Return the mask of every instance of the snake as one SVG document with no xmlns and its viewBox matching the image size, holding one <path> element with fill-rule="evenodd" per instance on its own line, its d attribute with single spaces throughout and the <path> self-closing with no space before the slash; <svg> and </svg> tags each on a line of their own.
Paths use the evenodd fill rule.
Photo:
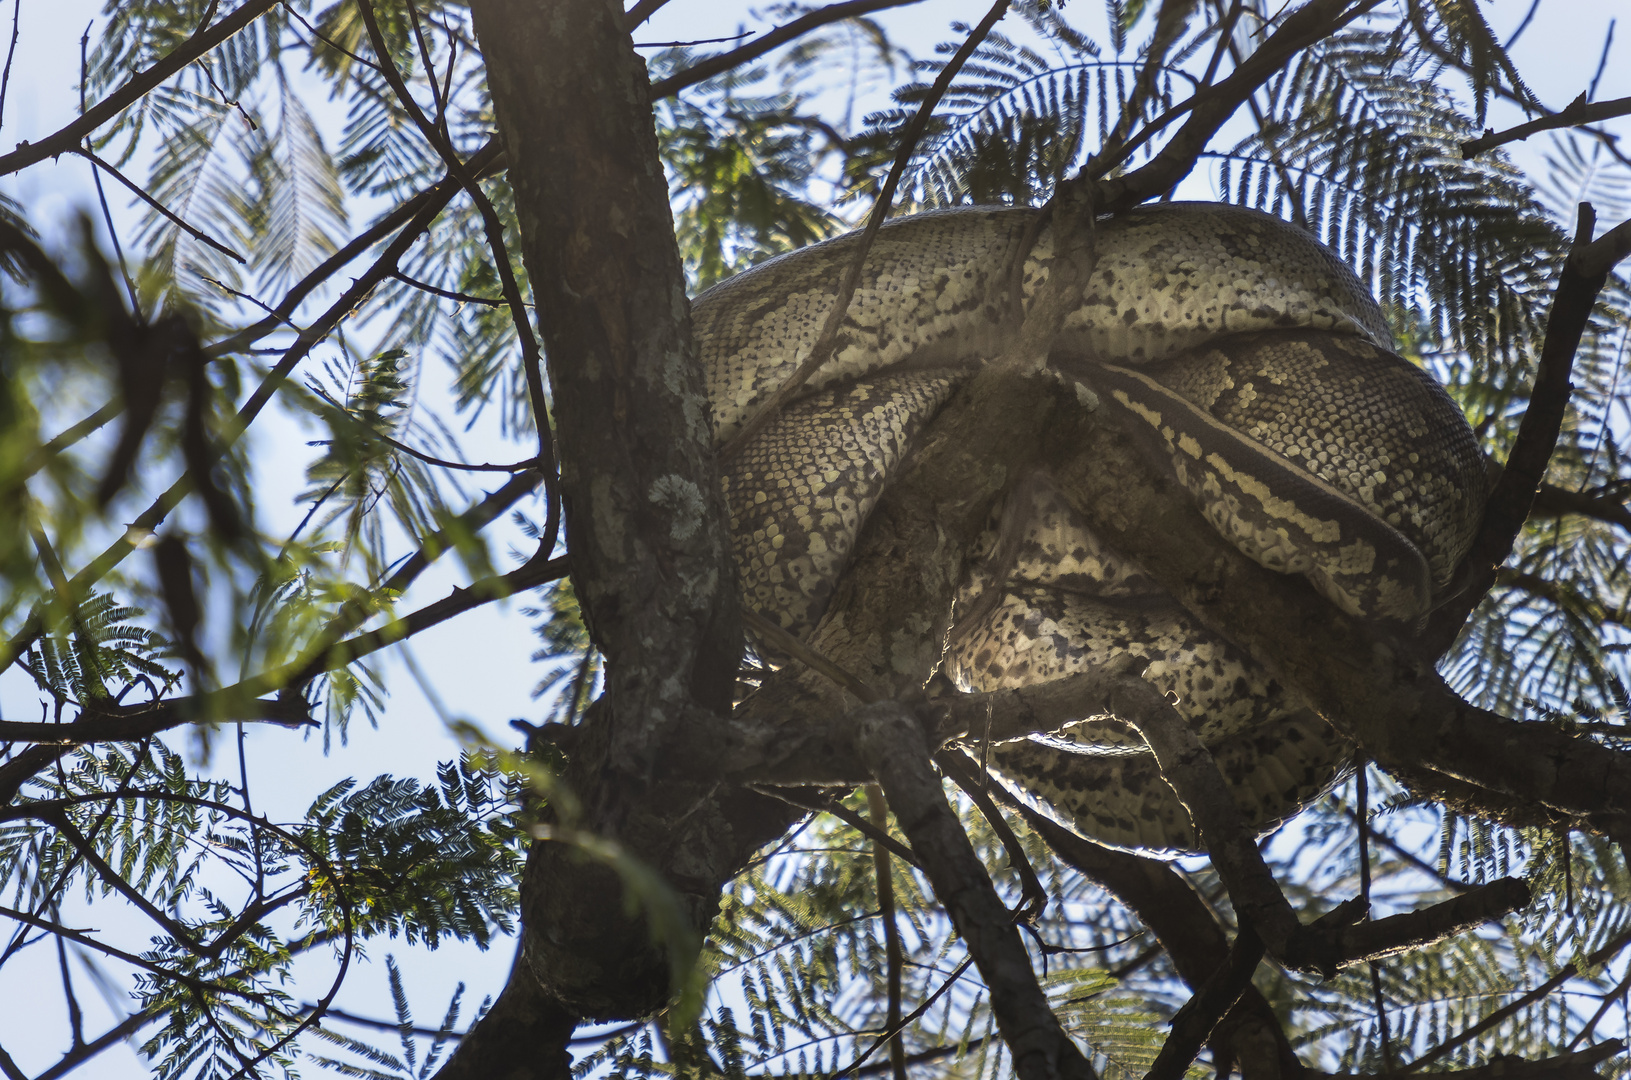
<svg viewBox="0 0 1631 1080">
<path fill-rule="evenodd" d="M 1187 493 L 1213 529 L 1263 567 L 1306 578 L 1321 604 L 1409 631 L 1448 589 L 1481 521 L 1486 467 L 1461 409 L 1430 375 L 1399 355 L 1380 307 L 1350 266 L 1298 225 L 1239 205 L 1172 202 L 1148 205 L 1095 222 L 1093 269 L 1068 309 L 1051 354 L 1084 361 L 1090 394 Z M 830 354 L 796 396 L 724 461 L 722 476 L 742 604 L 804 640 L 822 624 L 868 517 L 956 389 L 1005 352 L 1014 270 L 1027 306 L 1045 289 L 1053 258 L 1053 231 L 1032 207 L 965 207 L 900 217 L 877 230 Z M 1232 642 L 1203 626 L 1143 571 L 1134 552 L 1115 550 L 1075 509 L 1044 461 L 1010 488 L 984 536 L 965 555 L 953 626 L 944 627 L 943 673 L 959 693 L 1032 686 L 1133 657 L 1210 750 L 1250 825 L 1267 832 L 1318 798 L 1343 774 L 1354 748 Z M 692 302 L 693 331 L 705 372 L 716 445 L 732 441 L 810 356 L 861 238 L 852 233 L 774 258 L 708 289 Z M 1134 728 L 1116 716 L 1089 714 L 1048 733 L 968 749 L 1010 793 L 1093 840 L 1130 850 L 1174 854 L 1201 850 L 1198 832 Z"/>
</svg>

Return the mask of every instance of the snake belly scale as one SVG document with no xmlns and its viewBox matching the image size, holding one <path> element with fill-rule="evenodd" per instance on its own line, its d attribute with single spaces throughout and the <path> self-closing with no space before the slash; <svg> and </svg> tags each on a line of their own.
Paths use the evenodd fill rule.
<svg viewBox="0 0 1631 1080">
<path fill-rule="evenodd" d="M 1264 214 L 1231 205 L 1175 203 L 1145 207 L 1096 225 L 1097 264 L 1055 343 L 1055 353 L 1087 361 L 1091 387 L 1149 453 L 1165 463 L 1220 534 L 1265 567 L 1306 577 L 1325 600 L 1352 614 L 1409 626 L 1425 614 L 1467 550 L 1482 511 L 1483 459 L 1460 411 L 1433 380 L 1396 354 L 1379 308 L 1350 269 L 1298 227 Z M 963 380 L 1002 352 L 1006 280 L 1020 257 L 1027 301 L 1047 280 L 1052 238 L 1044 227 L 1030 252 L 1017 251 L 1036 210 L 975 208 L 904 217 L 879 230 L 831 357 L 797 398 L 726 463 L 723 477 L 744 604 L 803 638 L 819 626 L 867 517 L 926 426 Z M 955 627 L 946 627 L 945 672 L 961 691 L 988 691 L 1043 682 L 1132 655 L 1144 663 L 1143 677 L 1169 695 L 1223 768 L 1249 821 L 1265 829 L 1291 816 L 1335 780 L 1352 749 L 1233 645 L 1201 627 L 1139 569 L 1135 553 L 1111 550 L 1071 508 L 1042 463 L 1012 489 L 985 538 L 967 556 Z M 856 240 L 850 235 L 769 261 L 698 296 L 692 311 L 719 443 L 728 440 L 806 358 L 827 315 Z M 1197 833 L 1135 732 L 1113 716 L 1084 716 L 1059 731 L 989 747 L 988 764 L 1003 783 L 1088 836 L 1115 845 L 1154 851 L 1194 851 Z"/>
</svg>

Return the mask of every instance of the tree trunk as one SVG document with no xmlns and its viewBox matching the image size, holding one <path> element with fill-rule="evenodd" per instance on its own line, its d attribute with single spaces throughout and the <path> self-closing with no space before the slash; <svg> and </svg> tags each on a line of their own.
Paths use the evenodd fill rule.
<svg viewBox="0 0 1631 1080">
<path fill-rule="evenodd" d="M 740 791 L 721 795 L 695 777 L 665 775 L 666 751 L 730 710 L 741 646 L 725 508 L 713 459 L 710 410 L 691 338 L 689 310 L 655 135 L 646 70 L 623 27 L 623 9 L 612 0 L 477 0 L 472 9 L 504 142 L 554 397 L 565 521 L 574 584 L 594 641 L 606 658 L 607 686 L 569 748 L 565 782 L 583 803 L 581 818 L 559 822 L 606 840 L 655 869 L 677 889 L 683 921 L 700 937 L 716 910 L 719 885 L 751 848 L 786 827 L 787 812 L 763 813 L 770 800 Z M 522 889 L 523 959 L 511 981 L 530 975 L 540 993 L 580 1019 L 648 1016 L 668 1002 L 672 988 L 667 954 L 624 901 L 619 874 L 565 842 L 535 843 Z M 697 828 L 717 842 L 700 851 L 686 837 Z"/>
</svg>

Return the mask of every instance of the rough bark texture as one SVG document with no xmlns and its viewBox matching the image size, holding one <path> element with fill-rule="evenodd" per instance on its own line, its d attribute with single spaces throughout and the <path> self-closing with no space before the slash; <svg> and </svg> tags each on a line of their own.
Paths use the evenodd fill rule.
<svg viewBox="0 0 1631 1080">
<path fill-rule="evenodd" d="M 716 909 L 719 882 L 743 857 L 735 821 L 719 820 L 720 806 L 698 782 L 663 774 L 663 747 L 688 741 L 688 726 L 730 708 L 740 647 L 727 521 L 712 455 L 709 413 L 701 370 L 690 339 L 688 305 L 655 138 L 645 65 L 633 51 L 615 0 L 484 0 L 472 6 L 503 138 L 555 397 L 566 526 L 575 586 L 596 645 L 607 658 L 607 690 L 573 750 L 565 780 L 585 805 L 580 825 L 652 864 L 679 888 L 689 921 L 703 930 Z M 665 1004 L 671 987 L 664 953 L 617 899 L 621 889 L 611 872 L 577 857 L 567 845 L 542 842 L 532 852 L 522 898 L 529 967 L 547 992 L 584 1018 L 646 1015 Z M 743 795 L 735 809 L 752 817 L 770 801 Z M 704 843 L 681 842 L 678 833 L 701 827 Z M 768 827 L 779 832 L 788 816 L 779 809 Z"/>
<path fill-rule="evenodd" d="M 530 972 L 523 945 L 506 986 L 482 1020 L 458 1044 L 456 1051 L 437 1074 L 437 1080 L 537 1080 L 570 1077 L 571 1058 L 566 1046 L 579 1019 L 546 994 Z"/>
</svg>

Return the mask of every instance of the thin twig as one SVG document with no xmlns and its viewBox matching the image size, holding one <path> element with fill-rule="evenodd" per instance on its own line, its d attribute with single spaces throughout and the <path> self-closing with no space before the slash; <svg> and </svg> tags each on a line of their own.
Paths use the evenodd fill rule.
<svg viewBox="0 0 1631 1080">
<path fill-rule="evenodd" d="M 409 231 L 415 233 L 427 226 L 461 188 L 458 178 L 450 174 L 400 204 L 325 260 L 293 286 L 269 316 L 206 348 L 206 356 L 217 357 L 242 351 L 267 334 L 286 324 L 306 297 L 330 280 L 336 273 L 377 243 L 398 230 L 411 226 Z M 479 178 L 503 159 L 503 148 L 495 137 L 470 156 L 466 164 Z M 395 270 L 394 261 L 388 269 Z"/>
<path fill-rule="evenodd" d="M 1509 143 L 1524 140 L 1540 132 L 1566 127 L 1574 127 L 1631 114 L 1631 96 L 1602 102 L 1588 102 L 1587 93 L 1583 93 L 1562 110 L 1521 124 L 1500 132 L 1488 128 L 1481 137 L 1461 143 L 1461 152 L 1464 159 L 1470 159 L 1484 152 Z"/>
<path fill-rule="evenodd" d="M 242 264 L 247 264 L 244 256 L 188 223 L 170 210 L 123 174 L 111 164 L 102 159 L 87 146 L 76 146 L 72 152 L 85 158 L 98 168 L 107 172 L 158 213 L 197 240 L 221 252 Z"/>
<path fill-rule="evenodd" d="M 458 155 L 450 140 L 425 116 L 390 57 L 370 0 L 356 0 L 380 69 L 404 109 L 447 166 L 451 175 L 457 178 L 478 209 L 522 353 L 523 367 L 538 440 L 540 467 L 554 502 L 553 484 L 556 471 L 547 397 L 542 374 L 542 358 L 514 272 L 503 236 L 503 223 L 475 176 Z"/>
<path fill-rule="evenodd" d="M 1516 1013 L 1540 1000 L 1578 974 L 1578 964 L 1570 963 L 1541 985 L 1498 1010 L 1399 1069 L 1399 1074 L 1416 1072 L 1485 1032 L 1497 1026 Z M 1588 957 L 1587 966 L 1596 967 L 1615 956 L 1631 942 L 1631 931 L 1624 931 Z"/>
<path fill-rule="evenodd" d="M 942 69 L 902 134 L 900 145 L 885 182 L 871 210 L 833 300 L 833 304 L 807 358 L 788 379 L 718 451 L 718 461 L 728 461 L 773 420 L 810 377 L 829 359 L 874 240 L 890 209 L 901 178 L 926 128 L 936 106 L 972 54 L 1007 10 L 1009 0 L 998 0 L 970 33 L 951 60 Z"/>
<path fill-rule="evenodd" d="M 887 994 L 886 1028 L 891 1032 L 889 1044 L 894 1080 L 906 1080 L 905 1050 L 901 1035 L 901 1018 L 903 953 L 897 917 L 890 860 L 887 848 L 874 844 L 873 849 L 877 896 L 885 939 Z M 865 788 L 871 822 L 875 828 L 887 833 L 889 812 L 882 790 L 874 783 Z"/>
<path fill-rule="evenodd" d="M 882 847 L 914 868 L 921 869 L 920 863 L 912 850 L 866 819 L 843 805 L 838 797 L 807 799 L 800 796 L 801 789 L 758 785 L 752 789 L 765 795 L 817 814 L 826 813 L 838 819 L 864 835 L 876 846 Z"/>
<path fill-rule="evenodd" d="M 860 1075 L 864 1071 L 861 1067 L 870 1055 L 887 1040 L 893 1043 L 904 1028 L 921 1016 L 953 985 L 960 980 L 973 961 L 971 957 L 965 957 L 940 986 L 909 1014 L 901 1019 L 895 1026 L 884 1032 L 860 1054 L 852 1065 L 838 1074 L 838 1078 Z M 899 1076 L 903 1074 L 905 1058 L 898 1063 L 892 1058 L 889 1068 Z"/>
<path fill-rule="evenodd" d="M 93 167 L 93 179 L 108 235 L 113 245 L 122 278 L 127 289 L 132 314 L 139 320 L 141 310 L 138 294 L 132 278 L 118 233 L 113 221 L 99 172 Z M 79 104 L 81 115 L 85 112 L 85 88 L 88 82 L 88 61 L 87 52 L 89 35 L 92 23 L 88 23 L 80 41 L 81 60 L 79 85 L 80 97 Z M 89 136 L 87 136 L 85 149 L 88 154 Z M 86 246 L 90 247 L 90 240 L 87 235 Z"/>
<path fill-rule="evenodd" d="M 395 271 L 390 276 L 418 290 L 457 302 L 465 302 L 492 307 L 503 307 L 507 301 L 498 298 L 480 297 L 456 291 L 446 290 L 414 278 L 399 271 Z"/>
<path fill-rule="evenodd" d="M 0 175 L 8 175 L 44 160 L 73 150 L 77 144 L 103 124 L 113 119 L 171 76 L 244 29 L 283 0 L 249 0 L 220 22 L 194 35 L 148 68 L 132 76 L 127 82 L 62 128 L 38 142 L 20 144 L 16 150 L 0 157 Z"/>
<path fill-rule="evenodd" d="M 14 11 L 12 32 L 3 74 L 0 74 L 0 128 L 3 128 L 3 121 L 4 109 L 9 87 L 9 80 L 16 48 L 19 37 L 19 29 L 21 0 L 14 0 Z"/>
<path fill-rule="evenodd" d="M 771 31 L 755 41 L 738 49 L 702 61 L 651 85 L 651 99 L 656 101 L 752 60 L 818 27 L 846 19 L 859 17 L 876 11 L 913 4 L 921 0 L 849 0 L 819 9 Z M 649 6 L 653 11 L 667 0 L 659 0 Z M 648 5 L 643 2 L 635 8 L 631 15 Z"/>
</svg>

